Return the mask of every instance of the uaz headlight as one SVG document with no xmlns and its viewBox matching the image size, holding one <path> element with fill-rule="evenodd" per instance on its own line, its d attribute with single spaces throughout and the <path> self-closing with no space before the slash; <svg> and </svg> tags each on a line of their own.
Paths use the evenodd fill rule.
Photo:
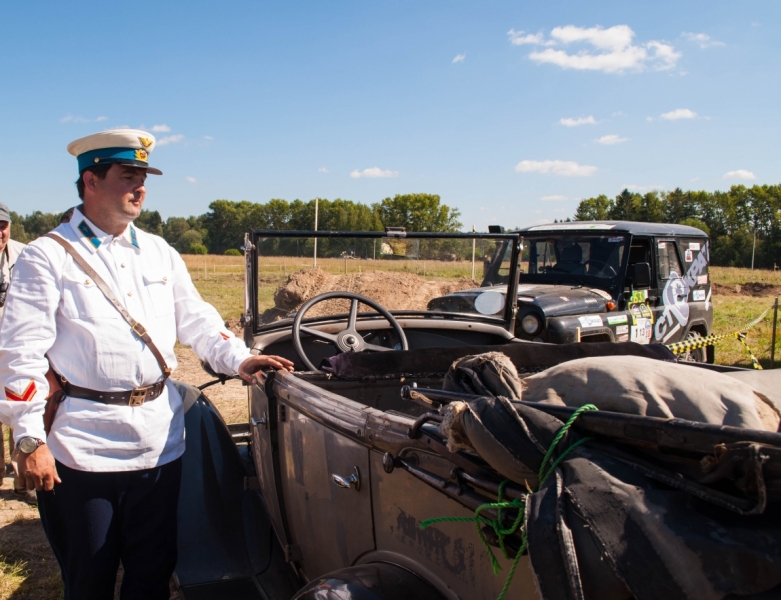
<svg viewBox="0 0 781 600">
<path fill-rule="evenodd" d="M 542 323 L 538 316 L 534 314 L 528 314 L 522 318 L 521 322 L 521 326 L 524 332 L 529 335 L 534 335 L 540 332 L 542 328 Z"/>
</svg>

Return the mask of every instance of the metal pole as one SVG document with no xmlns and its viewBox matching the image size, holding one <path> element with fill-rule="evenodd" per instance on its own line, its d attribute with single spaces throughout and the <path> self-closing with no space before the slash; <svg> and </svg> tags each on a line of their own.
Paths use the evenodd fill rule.
<svg viewBox="0 0 781 600">
<path fill-rule="evenodd" d="M 772 334 L 771 357 L 771 369 L 775 368 L 774 367 L 774 363 L 776 340 L 777 325 L 778 309 L 778 299 L 776 296 L 774 306 L 773 321 Z"/>
<path fill-rule="evenodd" d="M 751 269 L 752 271 L 754 268 L 755 249 L 756 243 L 756 222 L 755 224 L 753 238 L 752 252 Z"/>
<path fill-rule="evenodd" d="M 315 198 L 315 203 L 316 201 L 315 208 L 314 231 L 318 231 L 318 218 L 319 198 Z M 314 261 L 313 266 L 316 267 L 317 265 L 317 239 L 315 236 L 314 241 Z"/>
<path fill-rule="evenodd" d="M 476 240 L 474 237 L 473 239 L 472 256 L 471 279 L 474 280 L 475 278 L 475 262 L 476 244 Z M 475 227 L 473 224 L 472 230 L 473 234 L 475 231 Z"/>
</svg>

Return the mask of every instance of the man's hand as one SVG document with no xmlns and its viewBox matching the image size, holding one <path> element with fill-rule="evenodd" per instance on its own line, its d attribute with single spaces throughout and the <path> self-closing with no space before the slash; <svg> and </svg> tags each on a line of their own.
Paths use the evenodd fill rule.
<svg viewBox="0 0 781 600">
<path fill-rule="evenodd" d="M 243 380 L 250 384 L 254 383 L 253 378 L 254 374 L 264 368 L 273 368 L 279 370 L 284 370 L 293 371 L 293 363 L 289 360 L 279 356 L 271 355 L 255 355 L 242 362 L 237 373 Z"/>
<path fill-rule="evenodd" d="M 45 444 L 40 446 L 30 454 L 19 452 L 17 458 L 17 462 L 19 474 L 19 478 L 26 488 L 30 490 L 34 489 L 37 491 L 51 491 L 56 483 L 62 483 L 57 473 L 55 461 L 47 445 Z"/>
</svg>

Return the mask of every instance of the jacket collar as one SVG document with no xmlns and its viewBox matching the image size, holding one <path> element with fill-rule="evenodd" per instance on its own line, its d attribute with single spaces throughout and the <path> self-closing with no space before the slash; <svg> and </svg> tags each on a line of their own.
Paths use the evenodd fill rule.
<svg viewBox="0 0 781 600">
<path fill-rule="evenodd" d="M 77 207 L 74 211 L 69 224 L 80 243 L 92 253 L 95 253 L 104 244 L 110 243 L 115 237 L 103 231 L 83 215 L 83 214 Z M 137 230 L 131 222 L 127 227 L 117 238 L 139 250 L 141 249 L 138 241 Z"/>
</svg>

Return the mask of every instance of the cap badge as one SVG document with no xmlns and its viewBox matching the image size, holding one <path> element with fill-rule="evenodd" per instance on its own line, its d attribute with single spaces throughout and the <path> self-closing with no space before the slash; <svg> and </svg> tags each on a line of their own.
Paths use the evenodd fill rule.
<svg viewBox="0 0 781 600">
<path fill-rule="evenodd" d="M 135 151 L 135 156 L 136 160 L 144 162 L 148 162 L 148 154 L 146 150 L 142 149 L 138 149 L 136 150 Z"/>
<path fill-rule="evenodd" d="M 140 142 L 144 147 L 145 148 L 149 148 L 154 142 L 152 139 L 144 137 L 140 137 L 138 138 Z"/>
</svg>

